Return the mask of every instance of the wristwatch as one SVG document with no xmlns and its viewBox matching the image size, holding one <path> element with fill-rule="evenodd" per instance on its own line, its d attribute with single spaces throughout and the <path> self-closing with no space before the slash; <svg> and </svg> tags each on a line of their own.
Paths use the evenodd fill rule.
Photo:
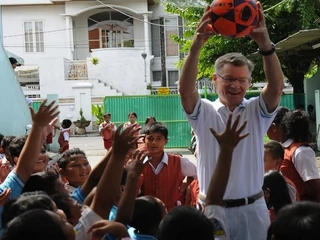
<svg viewBox="0 0 320 240">
<path fill-rule="evenodd" d="M 272 46 L 270 50 L 266 51 L 261 51 L 263 50 L 258 49 L 259 54 L 264 55 L 262 56 L 267 56 L 271 55 L 275 52 L 276 48 L 274 43 L 271 43 L 271 47 Z"/>
</svg>

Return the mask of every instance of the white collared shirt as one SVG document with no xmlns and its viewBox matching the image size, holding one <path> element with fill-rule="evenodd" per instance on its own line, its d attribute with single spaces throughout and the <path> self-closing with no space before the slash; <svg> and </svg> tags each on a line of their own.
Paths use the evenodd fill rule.
<svg viewBox="0 0 320 240">
<path fill-rule="evenodd" d="M 315 179 L 319 179 L 320 177 L 318 169 L 316 165 L 316 161 L 315 152 L 308 146 L 301 146 L 297 148 L 293 154 L 292 158 L 292 162 L 295 167 L 295 168 L 304 182 Z M 288 139 L 287 141 L 283 143 L 283 147 L 287 148 L 293 143 L 293 139 Z"/>
<path fill-rule="evenodd" d="M 251 196 L 258 193 L 262 189 L 264 174 L 264 163 L 263 159 L 264 153 L 264 148 L 263 144 L 265 135 L 267 130 L 271 124 L 277 111 L 272 113 L 268 113 L 264 100 L 261 96 L 244 100 L 233 112 L 233 118 L 240 114 L 240 125 L 247 119 L 248 123 L 242 133 L 250 132 L 249 136 L 240 142 L 234 150 L 229 179 L 225 194 L 223 199 L 237 199 Z M 208 128 L 213 128 L 220 133 L 225 130 L 228 117 L 231 112 L 228 108 L 221 103 L 219 99 L 213 102 L 199 97 L 198 101 L 193 111 L 190 115 L 186 114 L 187 118 L 197 137 L 198 148 L 197 157 L 197 167 L 200 190 L 200 194 L 206 194 L 214 170 L 217 162 L 220 146 Z"/>
<path fill-rule="evenodd" d="M 69 141 L 70 139 L 70 135 L 67 131 L 71 129 L 69 128 L 62 128 L 61 126 L 60 130 L 62 134 L 63 132 L 64 141 Z"/>
<path fill-rule="evenodd" d="M 193 177 L 196 179 L 197 174 L 197 170 L 195 164 L 192 163 L 188 158 L 182 157 L 181 158 L 181 171 L 183 176 L 188 176 Z M 155 175 L 158 175 L 162 169 L 163 169 L 164 165 L 168 165 L 169 158 L 167 153 L 164 153 L 161 161 L 156 168 L 149 162 L 150 165 Z"/>
</svg>

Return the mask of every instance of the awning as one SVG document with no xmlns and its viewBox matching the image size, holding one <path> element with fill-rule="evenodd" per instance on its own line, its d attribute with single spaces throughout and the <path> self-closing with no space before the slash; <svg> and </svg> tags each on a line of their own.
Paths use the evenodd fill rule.
<svg viewBox="0 0 320 240">
<path fill-rule="evenodd" d="M 302 30 L 282 40 L 275 44 L 276 46 L 276 51 L 278 55 L 285 54 L 286 52 L 290 52 L 290 50 L 298 50 L 297 48 L 302 51 L 306 51 L 310 52 L 317 48 L 316 44 L 320 43 L 320 28 L 316 29 L 304 30 Z M 258 56 L 258 52 L 257 52 L 250 54 L 249 57 L 254 57 Z"/>
<path fill-rule="evenodd" d="M 16 59 L 18 62 L 19 63 L 23 65 L 24 65 L 24 59 L 18 56 L 13 53 L 12 53 L 9 51 L 5 50 L 8 57 L 8 58 L 12 57 Z"/>
<path fill-rule="evenodd" d="M 318 29 L 304 30 L 300 30 L 300 31 L 296 33 L 277 43 L 276 46 L 277 52 L 279 53 L 293 49 L 306 44 L 310 42 L 310 46 L 306 46 L 306 50 L 311 50 L 313 45 L 312 44 L 316 45 L 315 44 L 319 42 L 320 42 L 320 28 Z"/>
</svg>

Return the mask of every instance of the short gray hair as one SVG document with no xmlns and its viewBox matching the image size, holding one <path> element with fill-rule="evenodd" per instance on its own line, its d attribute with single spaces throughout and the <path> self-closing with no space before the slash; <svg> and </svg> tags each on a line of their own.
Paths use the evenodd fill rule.
<svg viewBox="0 0 320 240">
<path fill-rule="evenodd" d="M 226 64 L 230 64 L 237 67 L 245 66 L 249 66 L 248 67 L 250 74 L 253 72 L 254 68 L 254 66 L 252 62 L 243 55 L 240 53 L 232 52 L 234 53 L 228 53 L 220 57 L 215 61 L 215 66 L 214 64 L 215 70 L 216 72 L 220 72 L 224 65 Z"/>
</svg>

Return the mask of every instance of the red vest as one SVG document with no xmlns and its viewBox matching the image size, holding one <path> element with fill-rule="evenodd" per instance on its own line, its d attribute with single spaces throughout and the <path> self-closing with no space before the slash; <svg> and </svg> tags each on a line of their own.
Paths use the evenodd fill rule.
<svg viewBox="0 0 320 240">
<path fill-rule="evenodd" d="M 109 124 L 110 125 L 110 129 L 105 129 L 103 133 L 101 134 L 103 139 L 108 140 L 113 138 L 114 128 L 114 124 L 110 122 L 111 123 L 104 123 L 103 122 L 102 127 L 104 127 Z"/>
<path fill-rule="evenodd" d="M 301 201 L 302 200 L 310 200 L 312 199 L 312 195 L 310 194 L 310 190 L 311 191 L 309 187 L 303 180 L 300 176 L 295 167 L 292 161 L 292 157 L 296 149 L 301 146 L 308 145 L 305 143 L 297 142 L 293 142 L 289 147 L 285 148 L 285 154 L 284 159 L 280 168 L 280 170 L 283 175 L 283 176 L 287 178 L 293 182 L 298 192 Z"/>
<path fill-rule="evenodd" d="M 150 195 L 159 198 L 165 205 L 168 211 L 169 211 L 176 206 L 178 201 L 181 201 L 181 194 L 179 188 L 182 183 L 184 178 L 182 174 L 180 157 L 175 155 L 168 154 L 168 165 L 164 164 L 163 168 L 158 175 L 154 173 L 150 164 L 147 164 L 142 174 L 143 176 L 143 182 L 141 186 L 141 191 L 143 195 Z M 182 206 L 185 202 L 181 202 Z"/>
<path fill-rule="evenodd" d="M 61 147 L 65 141 L 64 136 L 63 137 L 64 132 L 66 132 L 70 135 L 71 132 L 69 128 L 68 130 L 61 130 L 59 135 L 58 142 Z"/>
</svg>

